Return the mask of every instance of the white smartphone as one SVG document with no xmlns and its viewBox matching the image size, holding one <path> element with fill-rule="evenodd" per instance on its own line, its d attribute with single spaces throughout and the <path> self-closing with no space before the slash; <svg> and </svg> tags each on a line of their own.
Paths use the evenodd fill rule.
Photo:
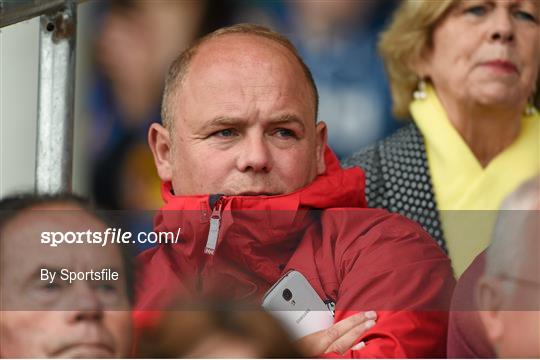
<svg viewBox="0 0 540 360">
<path fill-rule="evenodd" d="M 296 340 L 310 334 L 328 328 L 333 325 L 334 319 L 332 312 L 312 287 L 304 276 L 299 272 L 294 270 L 290 270 L 270 288 L 263 298 L 262 307 L 278 319 L 290 334 L 294 340 Z"/>
</svg>

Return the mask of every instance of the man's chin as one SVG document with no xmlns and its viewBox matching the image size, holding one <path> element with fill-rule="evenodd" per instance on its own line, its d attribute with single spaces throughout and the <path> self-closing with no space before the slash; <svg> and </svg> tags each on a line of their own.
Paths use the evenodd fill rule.
<svg viewBox="0 0 540 360">
<path fill-rule="evenodd" d="M 62 349 L 54 354 L 54 357 L 59 358 L 112 358 L 116 356 L 112 348 L 108 346 L 100 344 L 77 344 L 75 345 L 71 345 Z"/>
</svg>

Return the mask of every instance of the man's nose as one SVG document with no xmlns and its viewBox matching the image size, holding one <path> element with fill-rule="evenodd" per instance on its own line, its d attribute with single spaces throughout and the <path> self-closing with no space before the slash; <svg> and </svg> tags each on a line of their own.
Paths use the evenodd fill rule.
<svg viewBox="0 0 540 360">
<path fill-rule="evenodd" d="M 242 147 L 237 159 L 237 167 L 239 171 L 244 172 L 252 171 L 253 172 L 269 172 L 272 167 L 272 161 L 269 146 L 263 135 L 252 135 L 246 137 L 243 142 Z"/>
<path fill-rule="evenodd" d="M 490 37 L 491 41 L 498 41 L 506 43 L 510 43 L 514 41 L 515 35 L 514 23 L 512 18 L 512 14 L 505 10 L 500 10 L 495 13 L 490 24 L 491 27 L 490 32 Z"/>
<path fill-rule="evenodd" d="M 77 284 L 73 290 L 74 292 L 73 301 L 74 305 L 70 317 L 70 322 L 91 321 L 99 321 L 103 319 L 104 311 L 103 301 L 99 297 L 95 289 L 93 289 L 87 284 Z"/>
</svg>

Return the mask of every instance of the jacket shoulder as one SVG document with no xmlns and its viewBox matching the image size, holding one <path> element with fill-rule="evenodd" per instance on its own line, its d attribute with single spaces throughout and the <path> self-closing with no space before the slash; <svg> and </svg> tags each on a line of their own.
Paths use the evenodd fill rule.
<svg viewBox="0 0 540 360">
<path fill-rule="evenodd" d="M 366 198 L 370 207 L 380 207 L 390 209 L 386 201 L 388 194 L 385 190 L 386 184 L 390 179 L 390 172 L 394 173 L 393 169 L 398 167 L 401 161 L 412 162 L 410 168 L 428 164 L 421 161 L 425 158 L 425 148 L 422 136 L 414 123 L 411 123 L 398 130 L 388 137 L 379 141 L 372 145 L 360 150 L 341 162 L 344 168 L 359 167 L 364 171 L 366 179 Z"/>
<path fill-rule="evenodd" d="M 327 211 L 323 223 L 328 226 L 323 230 L 323 241 L 330 238 L 333 259 L 341 289 L 345 282 L 360 287 L 367 286 L 372 283 L 373 279 L 384 279 L 385 285 L 379 284 L 381 291 L 392 291 L 396 286 L 414 275 L 419 287 L 430 278 L 443 288 L 438 301 L 444 299 L 445 307 L 449 305 L 454 282 L 450 261 L 443 251 L 420 225 L 403 216 L 380 209 L 343 209 Z M 388 304 L 400 304 L 403 309 L 409 307 L 416 297 L 413 290 L 405 297 L 393 299 L 388 299 Z M 376 301 L 371 305 L 381 304 Z"/>
<path fill-rule="evenodd" d="M 381 153 L 391 153 L 410 148 L 413 143 L 421 145 L 421 150 L 424 150 L 422 135 L 416 125 L 412 122 L 399 129 L 389 136 L 383 139 L 378 141 L 374 144 L 361 149 L 341 162 L 342 166 L 346 168 L 357 166 L 369 165 L 369 160 L 373 160 L 378 157 Z"/>
<path fill-rule="evenodd" d="M 399 252 L 398 248 L 412 250 L 422 248 L 433 249 L 433 256 L 447 259 L 446 255 L 436 246 L 428 233 L 417 223 L 402 215 L 389 212 L 385 209 L 370 208 L 366 209 L 332 209 L 324 211 L 323 222 L 326 226 L 324 231 L 334 235 L 336 254 L 341 252 L 350 254 L 360 254 L 368 248 L 387 248 L 393 252 Z"/>
<path fill-rule="evenodd" d="M 410 123 L 387 138 L 382 140 L 371 146 L 362 150 L 342 162 L 345 167 L 360 166 L 365 171 L 366 185 L 366 199 L 370 207 L 384 208 L 390 211 L 399 213 L 421 224 L 446 252 L 443 234 L 429 170 L 424 139 L 420 131 L 414 123 Z"/>
</svg>

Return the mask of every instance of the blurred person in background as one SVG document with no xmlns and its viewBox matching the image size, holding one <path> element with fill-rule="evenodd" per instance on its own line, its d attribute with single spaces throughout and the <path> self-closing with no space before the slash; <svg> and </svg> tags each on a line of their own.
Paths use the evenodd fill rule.
<svg viewBox="0 0 540 360">
<path fill-rule="evenodd" d="M 151 154 L 146 145 L 147 130 L 151 123 L 160 121 L 160 102 L 166 73 L 172 60 L 195 39 L 229 22 L 229 14 L 234 10 L 229 1 L 201 0 L 170 1 L 165 0 L 113 0 L 100 3 L 97 35 L 95 43 L 96 77 L 90 100 L 93 132 L 91 153 L 93 158 L 93 194 L 99 206 L 114 209 L 156 209 L 161 202 L 157 184 L 159 180 L 153 166 Z"/>
<path fill-rule="evenodd" d="M 131 352 L 132 325 L 130 305 L 132 297 L 132 279 L 129 259 L 117 245 L 85 244 L 60 244 L 56 248 L 41 242 L 42 232 L 50 232 L 105 231 L 106 225 L 94 215 L 83 200 L 73 195 L 47 195 L 41 196 L 27 195 L 3 199 L 0 203 L 0 292 L 0 357 L 5 358 L 32 358 L 55 357 L 82 358 L 126 358 Z M 111 270 L 119 274 L 118 280 L 104 279 L 78 279 L 71 282 L 60 277 L 64 269 L 71 272 Z M 56 277 L 43 279 L 43 269 L 56 273 Z"/>
<path fill-rule="evenodd" d="M 320 96 L 319 116 L 328 124 L 328 142 L 339 158 L 343 158 L 363 147 L 369 145 L 393 132 L 400 125 L 395 120 L 391 111 L 391 97 L 382 62 L 376 50 L 376 45 L 379 34 L 397 2 L 393 0 L 340 0 L 304 1 L 286 1 L 258 2 L 243 13 L 241 20 L 256 23 L 264 23 L 287 35 L 298 49 L 300 54 L 312 71 Z"/>
<path fill-rule="evenodd" d="M 152 155 L 147 145 L 146 136 L 149 124 L 161 121 L 159 112 L 165 76 L 171 61 L 195 39 L 227 23 L 234 8 L 229 1 L 203 0 L 170 1 L 165 0 L 114 0 L 101 3 L 97 37 L 95 43 L 96 77 L 90 101 L 93 132 L 92 141 L 92 193 L 99 207 L 111 209 L 133 210 L 123 213 L 123 227 L 133 232 L 151 231 L 153 214 L 143 210 L 154 210 L 160 206 L 159 178 L 155 170 Z M 150 244 L 137 244 L 140 250 L 153 246 Z"/>
<path fill-rule="evenodd" d="M 539 87 L 540 51 L 540 2 L 533 0 L 466 1 L 462 0 L 407 0 L 402 3 L 389 27 L 381 37 L 380 48 L 390 79 L 395 115 L 402 118 L 412 118 L 411 124 L 379 143 L 363 150 L 343 162 L 347 166 L 361 166 L 366 174 L 366 194 L 370 207 L 381 207 L 403 214 L 423 225 L 451 257 L 455 273 L 459 276 L 489 242 L 495 215 L 486 211 L 498 209 L 503 199 L 518 185 L 540 171 L 540 116 L 537 109 L 540 99 Z M 479 210 L 474 212 L 446 210 Z"/>
<path fill-rule="evenodd" d="M 519 288 L 520 278 L 536 281 L 536 288 L 540 290 L 539 267 L 540 253 L 538 228 L 527 228 L 527 219 L 538 225 L 540 205 L 540 177 L 536 176 L 523 184 L 507 197 L 498 213 L 498 221 L 489 250 L 481 252 L 463 274 L 456 285 L 452 301 L 449 324 L 447 350 L 449 358 L 495 358 L 498 353 L 500 357 L 538 357 L 540 353 L 540 340 L 538 330 L 540 322 L 540 313 L 525 310 L 540 310 L 540 292 L 527 294 Z M 515 335 L 504 335 L 506 344 L 502 353 L 491 344 L 501 341 L 502 332 L 496 335 L 497 339 L 489 339 L 481 320 L 481 315 L 497 323 L 488 325 L 495 331 L 501 331 L 502 319 L 508 321 L 510 313 L 501 313 L 503 306 L 510 310 L 524 310 L 513 314 L 513 321 L 520 325 L 518 330 L 513 330 L 505 323 L 504 333 L 515 331 Z M 530 309 L 515 302 L 516 297 L 521 297 L 534 306 Z M 482 276 L 481 285 L 484 298 L 478 299 L 478 283 Z M 508 278 L 508 274 L 517 274 L 521 276 L 515 279 Z M 509 342 L 515 342 L 510 353 L 507 347 Z M 507 285 L 517 280 L 518 286 Z M 490 263 L 486 273 L 486 261 Z M 517 353 L 519 346 L 524 352 Z M 521 337 L 511 340 L 511 336 Z M 489 311 L 494 304 L 494 311 Z"/>
<path fill-rule="evenodd" d="M 502 209 L 515 208 L 515 203 L 519 203 L 521 209 L 527 209 L 527 211 L 513 211 L 503 210 L 498 217 L 493 240 L 487 251 L 485 275 L 479 280 L 476 291 L 479 313 L 488 339 L 499 358 L 540 358 L 540 230 L 539 226 L 540 214 L 540 178 L 536 177 L 522 186 L 508 199 Z"/>
<path fill-rule="evenodd" d="M 196 304 L 189 305 L 185 304 L 176 306 L 177 310 L 170 310 L 162 314 L 154 326 L 143 329 L 136 355 L 145 358 L 298 358 L 301 354 L 282 327 L 271 315 L 260 309 L 243 308 L 237 304 L 232 304 L 226 300 L 220 301 L 215 299 L 211 302 L 201 300 Z"/>
</svg>

